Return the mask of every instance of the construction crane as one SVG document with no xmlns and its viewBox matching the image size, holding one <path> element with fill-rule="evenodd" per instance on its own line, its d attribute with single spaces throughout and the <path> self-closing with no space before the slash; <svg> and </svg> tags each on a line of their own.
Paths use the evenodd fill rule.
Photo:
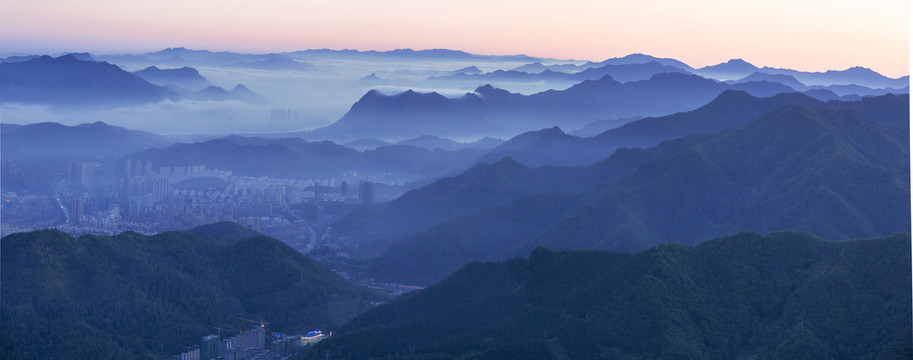
<svg viewBox="0 0 913 360">
<path fill-rule="evenodd" d="M 221 340 L 221 331 L 223 330 L 232 331 L 236 331 L 239 333 L 239 337 L 242 332 L 242 330 L 223 326 L 221 324 L 214 327 L 218 332 L 218 335 Z"/>
<path fill-rule="evenodd" d="M 248 322 L 255 323 L 260 325 L 260 327 L 265 328 L 265 325 L 268 325 L 269 323 L 262 320 L 253 320 L 242 318 L 237 318 L 240 320 L 246 321 Z"/>
</svg>

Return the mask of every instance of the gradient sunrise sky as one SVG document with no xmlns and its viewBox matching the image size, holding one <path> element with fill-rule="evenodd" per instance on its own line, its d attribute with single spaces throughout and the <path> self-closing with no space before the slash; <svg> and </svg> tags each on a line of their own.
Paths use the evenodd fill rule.
<svg viewBox="0 0 913 360">
<path fill-rule="evenodd" d="M 637 52 L 678 59 L 698 68 L 739 57 L 759 66 L 783 67 L 809 71 L 840 70 L 853 66 L 865 66 L 893 78 L 910 73 L 910 0 L 773 0 L 753 1 L 711 0 L 682 1 L 670 0 L 610 1 L 463 0 L 459 1 L 407 0 L 345 0 L 325 1 L 263 0 L 3 0 L 0 4 L 0 53 L 31 53 L 90 52 L 98 54 L 157 51 L 169 47 L 257 53 L 292 51 L 317 48 L 373 50 L 449 48 L 490 55 L 524 54 L 541 57 L 598 61 Z"/>
</svg>

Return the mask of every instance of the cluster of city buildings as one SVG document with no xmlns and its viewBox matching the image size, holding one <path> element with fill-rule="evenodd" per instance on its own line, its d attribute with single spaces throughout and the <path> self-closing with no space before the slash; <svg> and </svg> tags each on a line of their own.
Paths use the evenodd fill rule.
<svg viewBox="0 0 913 360">
<path fill-rule="evenodd" d="M 306 334 L 290 336 L 277 332 L 268 335 L 265 325 L 259 324 L 226 339 L 218 335 L 212 334 L 203 337 L 200 345 L 194 345 L 187 347 L 185 351 L 180 354 L 170 358 L 169 360 L 208 360 L 212 359 L 229 360 L 271 360 L 289 356 L 303 347 L 319 341 L 325 338 L 324 332 L 317 330 L 310 331 Z"/>
<path fill-rule="evenodd" d="M 155 168 L 150 160 L 131 160 L 127 159 L 121 169 L 109 164 L 86 162 L 70 164 L 66 185 L 60 188 L 58 198 L 67 220 L 62 230 L 72 233 L 116 233 L 127 230 L 149 233 L 189 228 L 219 221 L 234 221 L 256 231 L 262 231 L 266 226 L 279 224 L 289 220 L 287 216 L 276 216 L 287 211 L 289 206 L 307 202 L 358 202 L 370 204 L 375 200 L 375 184 L 362 180 L 357 195 L 349 192 L 348 182 L 334 179 L 325 180 L 326 186 L 319 181 L 235 176 L 229 171 L 209 169 L 204 165 L 165 167 Z M 335 191 L 320 191 L 328 187 Z M 203 181 L 191 182 L 195 178 Z"/>
<path fill-rule="evenodd" d="M 325 229 L 334 221 L 333 214 L 323 211 L 324 205 L 335 203 L 373 204 L 376 200 L 376 185 L 369 181 L 361 181 L 355 186 L 344 180 L 334 179 L 312 180 L 237 176 L 228 171 L 212 169 L 203 164 L 188 166 L 156 166 L 150 159 L 128 159 L 117 164 L 86 161 L 68 164 L 63 182 L 56 180 L 44 187 L 52 189 L 27 195 L 4 192 L 0 198 L 4 214 L 0 229 L 0 236 L 18 232 L 46 228 L 55 228 L 74 235 L 89 234 L 115 235 L 125 231 L 133 231 L 150 235 L 173 230 L 183 230 L 220 221 L 230 221 L 281 240 L 303 253 L 309 253 L 321 237 L 314 228 Z M 304 212 L 309 220 L 303 222 Z"/>
</svg>

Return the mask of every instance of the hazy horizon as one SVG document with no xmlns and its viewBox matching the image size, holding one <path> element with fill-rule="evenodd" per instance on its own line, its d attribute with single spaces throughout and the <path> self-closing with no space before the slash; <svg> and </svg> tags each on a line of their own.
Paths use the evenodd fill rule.
<svg viewBox="0 0 913 360">
<path fill-rule="evenodd" d="M 387 51 L 401 48 L 422 49 L 444 48 L 489 55 L 526 55 L 545 58 L 599 61 L 634 53 L 675 58 L 697 68 L 740 58 L 757 65 L 817 72 L 863 66 L 893 78 L 909 74 L 909 2 L 894 0 L 867 2 L 802 2 L 771 1 L 745 4 L 708 0 L 686 4 L 667 0 L 650 3 L 612 3 L 582 0 L 560 7 L 545 3 L 515 2 L 484 3 L 475 0 L 451 4 L 432 4 L 410 1 L 385 2 L 381 5 L 361 0 L 319 5 L 284 1 L 257 4 L 198 1 L 191 4 L 175 1 L 125 3 L 102 0 L 86 0 L 74 2 L 11 0 L 0 5 L 0 53 L 42 53 L 87 52 L 102 54 L 149 52 L 174 47 L 246 53 L 265 53 L 327 48 Z"/>
</svg>

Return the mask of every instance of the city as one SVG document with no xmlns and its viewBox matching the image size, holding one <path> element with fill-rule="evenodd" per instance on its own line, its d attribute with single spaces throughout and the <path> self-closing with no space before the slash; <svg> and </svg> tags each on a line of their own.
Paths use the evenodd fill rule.
<svg viewBox="0 0 913 360">
<path fill-rule="evenodd" d="M 355 184 L 337 178 L 313 180 L 234 176 L 231 171 L 209 169 L 204 165 L 153 168 L 151 161 L 127 160 L 120 168 L 110 163 L 81 162 L 69 164 L 65 178 L 56 182 L 48 180 L 50 174 L 20 173 L 6 173 L 11 166 L 4 166 L 4 184 L 22 184 L 51 183 L 54 190 L 43 194 L 40 187 L 27 186 L 23 193 L 4 190 L 1 198 L 3 209 L 2 235 L 42 228 L 54 228 L 74 235 L 89 234 L 115 235 L 127 230 L 150 235 L 165 231 L 180 230 L 221 221 L 237 222 L 246 228 L 277 238 L 305 254 L 313 249 L 319 239 L 329 239 L 321 235 L 341 213 L 338 208 L 347 209 L 389 200 L 389 196 L 377 196 L 374 182 L 363 180 Z"/>
</svg>

